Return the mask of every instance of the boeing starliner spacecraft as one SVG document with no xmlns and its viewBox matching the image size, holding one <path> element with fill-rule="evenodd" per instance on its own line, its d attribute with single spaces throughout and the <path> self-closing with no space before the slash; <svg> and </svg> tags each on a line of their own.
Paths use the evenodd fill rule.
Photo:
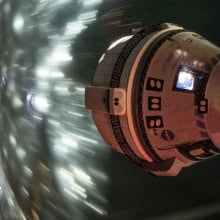
<svg viewBox="0 0 220 220">
<path fill-rule="evenodd" d="M 216 155 L 220 153 L 220 48 L 208 41 L 198 34 L 173 24 L 165 23 L 148 28 L 134 29 L 131 35 L 122 37 L 112 43 L 100 60 L 97 66 L 92 84 L 86 88 L 85 103 L 86 108 L 91 109 L 95 123 L 101 135 L 111 147 L 127 156 L 138 165 L 154 175 L 162 176 L 170 176 L 177 175 L 182 168 Z"/>
</svg>

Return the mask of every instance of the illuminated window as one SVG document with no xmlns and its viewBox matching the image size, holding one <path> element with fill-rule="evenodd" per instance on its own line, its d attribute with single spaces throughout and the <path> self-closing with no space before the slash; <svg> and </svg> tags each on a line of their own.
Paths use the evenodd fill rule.
<svg viewBox="0 0 220 220">
<path fill-rule="evenodd" d="M 195 94 L 199 93 L 199 97 L 200 95 L 202 97 L 206 86 L 206 82 L 207 80 L 208 74 L 197 70 L 194 70 L 190 68 L 183 66 L 181 66 L 178 71 L 175 78 L 173 88 L 174 92 L 175 91 L 190 93 L 195 93 Z"/>
<path fill-rule="evenodd" d="M 180 71 L 178 75 L 177 83 L 176 84 L 176 88 L 180 89 L 193 90 L 194 88 L 195 77 L 193 73 L 192 73 L 187 70 L 184 69 L 180 70 Z"/>
</svg>

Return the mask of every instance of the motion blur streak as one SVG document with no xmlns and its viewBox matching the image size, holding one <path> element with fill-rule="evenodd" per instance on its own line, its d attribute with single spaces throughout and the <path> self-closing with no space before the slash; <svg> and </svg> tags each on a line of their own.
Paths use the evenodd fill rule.
<svg viewBox="0 0 220 220">
<path fill-rule="evenodd" d="M 106 174 L 97 175 L 93 170 L 99 169 L 99 173 L 105 172 L 103 167 L 99 166 L 100 161 L 94 162 L 95 158 L 101 157 L 103 151 L 109 151 L 103 147 L 103 142 L 92 124 L 89 113 L 84 109 L 84 83 L 77 82 L 72 75 L 72 67 L 74 59 L 72 48 L 78 35 L 85 31 L 90 24 L 96 20 L 97 9 L 102 1 L 50 0 L 31 1 L 19 0 L 5 0 L 0 3 L 1 16 L 4 24 L 1 28 L 4 35 L 2 36 L 1 59 L 1 158 L 0 174 L 1 178 L 0 187 L 1 210 L 3 219 L 83 219 L 89 215 L 102 215 L 106 214 L 107 203 L 105 197 L 105 188 L 99 189 L 97 185 L 106 185 L 109 179 L 101 177 Z"/>
</svg>

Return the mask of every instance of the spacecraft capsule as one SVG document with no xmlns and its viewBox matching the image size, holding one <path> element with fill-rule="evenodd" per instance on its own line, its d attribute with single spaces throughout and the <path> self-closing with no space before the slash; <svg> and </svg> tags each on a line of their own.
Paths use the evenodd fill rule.
<svg viewBox="0 0 220 220">
<path fill-rule="evenodd" d="M 85 107 L 92 110 L 93 118 L 100 133 L 107 143 L 115 150 L 126 155 L 136 164 L 152 174 L 160 176 L 173 176 L 178 174 L 182 168 L 216 155 L 220 153 L 220 74 L 220 49 L 196 33 L 170 23 L 165 23 L 148 28 L 143 28 L 132 32 L 132 34 L 121 38 L 112 43 L 98 63 L 91 86 L 86 87 L 85 100 Z"/>
</svg>

